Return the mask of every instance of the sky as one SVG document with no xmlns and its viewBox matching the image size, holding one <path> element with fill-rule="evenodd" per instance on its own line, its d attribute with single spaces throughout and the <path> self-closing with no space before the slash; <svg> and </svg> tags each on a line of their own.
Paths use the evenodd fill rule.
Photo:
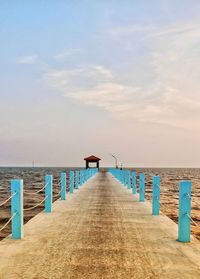
<svg viewBox="0 0 200 279">
<path fill-rule="evenodd" d="M 200 16 L 200 1 L 196 0 L 100 0 L 28 0 L 0 0 L 0 166 L 31 166 L 33 160 L 36 166 L 84 166 L 83 158 L 91 154 L 101 157 L 101 166 L 113 166 L 113 160 L 110 154 L 114 154 L 124 166 L 139 167 L 200 167 Z"/>
</svg>

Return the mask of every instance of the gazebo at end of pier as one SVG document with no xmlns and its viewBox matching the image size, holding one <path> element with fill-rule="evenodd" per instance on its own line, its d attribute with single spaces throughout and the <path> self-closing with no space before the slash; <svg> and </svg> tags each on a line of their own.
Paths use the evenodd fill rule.
<svg viewBox="0 0 200 279">
<path fill-rule="evenodd" d="M 89 164 L 92 163 L 96 163 L 96 168 L 100 169 L 99 168 L 99 162 L 101 159 L 93 155 L 90 156 L 83 159 L 86 161 L 86 169 L 90 168 Z"/>
</svg>

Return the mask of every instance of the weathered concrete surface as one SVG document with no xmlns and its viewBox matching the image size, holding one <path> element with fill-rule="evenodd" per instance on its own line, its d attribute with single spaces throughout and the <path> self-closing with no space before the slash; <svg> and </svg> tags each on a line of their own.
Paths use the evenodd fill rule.
<svg viewBox="0 0 200 279">
<path fill-rule="evenodd" d="M 29 279 L 84 278 L 90 279 L 103 278 L 146 278 L 172 278 L 191 279 L 200 278 L 200 242 L 194 239 L 191 244 L 184 244 L 176 242 L 177 232 L 177 225 L 165 216 L 152 217 L 150 203 L 138 203 L 138 197 L 133 195 L 107 173 L 99 173 L 74 194 L 67 197 L 67 201 L 58 201 L 54 203 L 52 214 L 40 213 L 24 226 L 25 237 L 20 242 L 6 239 L 0 243 L 0 278 L 4 279 L 25 278 Z"/>
</svg>

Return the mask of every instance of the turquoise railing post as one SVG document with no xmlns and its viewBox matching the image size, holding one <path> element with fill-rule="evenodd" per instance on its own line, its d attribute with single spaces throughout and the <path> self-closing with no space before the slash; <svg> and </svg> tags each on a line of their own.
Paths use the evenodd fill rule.
<svg viewBox="0 0 200 279">
<path fill-rule="evenodd" d="M 139 196 L 139 200 L 140 202 L 144 202 L 145 198 L 145 177 L 143 173 L 140 173 L 139 178 L 139 190 L 140 188 Z"/>
<path fill-rule="evenodd" d="M 124 179 L 126 178 L 125 175 L 125 170 L 123 170 L 123 183 L 121 184 L 125 185 L 126 180 Z"/>
<path fill-rule="evenodd" d="M 79 169 L 78 176 L 78 188 L 81 184 L 80 179 L 81 175 L 81 171 Z"/>
<path fill-rule="evenodd" d="M 72 194 L 74 191 L 74 171 L 70 171 L 70 193 Z"/>
<path fill-rule="evenodd" d="M 84 170 L 84 177 L 83 181 L 85 184 L 86 180 L 87 170 Z"/>
<path fill-rule="evenodd" d="M 179 210 L 178 229 L 178 241 L 183 242 L 190 242 L 190 230 L 191 206 L 191 182 L 189 181 L 181 181 L 179 185 Z"/>
<path fill-rule="evenodd" d="M 120 182 L 123 183 L 123 173 L 121 169 L 120 172 Z"/>
<path fill-rule="evenodd" d="M 124 170 L 124 185 L 126 188 L 127 175 L 126 170 Z"/>
<path fill-rule="evenodd" d="M 81 179 L 81 185 L 85 184 L 84 183 L 84 171 L 86 170 L 82 170 Z"/>
<path fill-rule="evenodd" d="M 132 193 L 135 194 L 137 193 L 136 184 L 136 172 L 133 171 L 132 174 Z"/>
<path fill-rule="evenodd" d="M 83 178 L 84 174 L 84 170 L 82 170 L 81 177 L 81 184 L 82 186 L 84 182 L 84 178 L 83 180 L 84 176 Z"/>
<path fill-rule="evenodd" d="M 125 187 L 126 185 L 126 173 L 124 169 L 123 171 L 123 183 Z"/>
<path fill-rule="evenodd" d="M 80 170 L 79 183 L 80 187 L 82 184 L 82 170 Z"/>
<path fill-rule="evenodd" d="M 63 172 L 61 174 L 61 200 L 66 200 L 66 174 L 67 173 Z"/>
<path fill-rule="evenodd" d="M 88 177 L 89 170 L 88 168 L 85 172 L 85 181 L 83 182 L 86 182 Z"/>
<path fill-rule="evenodd" d="M 126 171 L 124 169 L 124 185 L 126 188 Z"/>
<path fill-rule="evenodd" d="M 154 176 L 153 179 L 153 189 L 152 206 L 152 215 L 159 215 L 160 211 L 160 176 Z"/>
<path fill-rule="evenodd" d="M 23 180 L 20 180 L 15 179 L 11 180 L 11 197 L 12 195 L 11 202 L 11 216 L 13 216 L 11 227 L 12 227 L 12 239 L 22 239 L 23 237 Z"/>
<path fill-rule="evenodd" d="M 76 180 L 75 185 L 77 190 L 79 187 L 79 171 L 77 169 L 76 174 Z"/>
<path fill-rule="evenodd" d="M 131 189 L 131 171 L 128 170 L 127 173 L 127 189 Z"/>
<path fill-rule="evenodd" d="M 52 212 L 52 189 L 53 179 L 52 175 L 46 175 L 45 178 L 45 212 L 48 213 Z"/>
<path fill-rule="evenodd" d="M 82 186 L 84 183 L 84 176 L 85 170 L 83 170 L 82 173 Z"/>
</svg>

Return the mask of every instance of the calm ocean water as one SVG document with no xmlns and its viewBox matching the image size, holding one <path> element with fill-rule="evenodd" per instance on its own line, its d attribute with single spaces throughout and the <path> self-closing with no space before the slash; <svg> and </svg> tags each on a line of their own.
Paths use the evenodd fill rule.
<svg viewBox="0 0 200 279">
<path fill-rule="evenodd" d="M 66 171 L 64 172 L 69 173 L 69 168 L 65 168 L 43 167 L 33 167 L 35 168 L 29 167 L 0 167 L 0 192 L 5 190 L 7 191 L 10 187 L 10 180 L 13 179 L 23 179 L 24 183 L 24 188 L 29 188 L 34 187 L 34 188 L 44 182 L 44 178 L 46 174 L 53 174 L 54 182 L 58 183 L 61 170 L 62 171 Z"/>
<path fill-rule="evenodd" d="M 0 193 L 5 193 L 10 190 L 10 179 L 23 179 L 24 183 L 24 188 L 30 188 L 34 187 L 34 188 L 38 186 L 44 182 L 44 178 L 46 174 L 52 174 L 56 185 L 59 181 L 61 171 L 65 171 L 68 175 L 70 169 L 76 169 L 74 168 L 48 167 L 33 167 L 35 168 L 27 167 L 26 168 L 20 167 L 0 167 Z M 196 191 L 200 186 L 200 169 L 194 168 L 136 168 L 137 173 L 141 172 L 145 173 L 146 180 L 146 184 L 147 188 L 151 185 L 152 177 L 154 175 L 161 175 L 161 186 L 163 190 L 166 188 L 170 191 L 175 189 L 178 190 L 178 185 L 180 180 L 184 180 L 191 179 L 193 186 L 193 190 Z"/>
<path fill-rule="evenodd" d="M 34 187 L 34 188 L 38 186 L 44 182 L 44 178 L 46 174 L 52 174 L 54 179 L 54 183 L 58 183 L 61 171 L 65 171 L 68 175 L 70 169 L 74 169 L 72 168 L 50 167 L 33 167 L 35 168 L 27 167 L 26 168 L 20 167 L 0 167 L 0 193 L 9 191 L 10 187 L 10 179 L 23 179 L 24 183 L 24 188 L 29 188 Z M 199 188 L 200 184 L 200 169 L 194 168 L 136 168 L 137 173 L 141 172 L 145 173 L 146 181 L 146 186 L 151 185 L 152 177 L 154 175 L 161 175 L 161 185 L 165 188 L 167 187 L 169 191 L 171 190 L 178 189 L 178 182 L 181 180 L 185 180 L 190 179 L 193 183 L 193 189 Z"/>
</svg>

